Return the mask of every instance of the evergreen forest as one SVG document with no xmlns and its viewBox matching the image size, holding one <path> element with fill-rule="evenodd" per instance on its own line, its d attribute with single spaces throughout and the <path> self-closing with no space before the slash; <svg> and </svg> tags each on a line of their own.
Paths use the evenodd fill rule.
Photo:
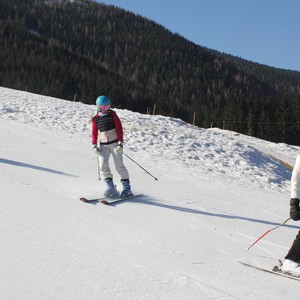
<svg viewBox="0 0 300 300">
<path fill-rule="evenodd" d="M 144 113 L 152 113 L 179 118 L 200 127 L 207 128 L 214 126 L 261 138 L 269 141 L 300 145 L 300 72 L 275 68 L 249 61 L 195 44 L 181 36 L 148 19 L 117 7 L 94 2 L 90 0 L 71 1 L 55 0 L 0 0 L 0 86 L 7 87 L 94 105 L 98 95 L 105 94 L 113 100 L 113 107 L 122 108 Z"/>
</svg>

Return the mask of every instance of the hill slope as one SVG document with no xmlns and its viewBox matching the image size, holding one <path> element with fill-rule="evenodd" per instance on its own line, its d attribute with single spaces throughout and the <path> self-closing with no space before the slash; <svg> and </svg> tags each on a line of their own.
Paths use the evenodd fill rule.
<svg viewBox="0 0 300 300">
<path fill-rule="evenodd" d="M 147 197 L 125 202 L 114 207 L 85 204 L 77 200 L 81 196 L 95 197 L 103 192 L 103 182 L 97 180 L 97 164 L 90 145 L 90 117 L 95 111 L 95 107 L 7 89 L 0 88 L 0 123 L 1 137 L 0 160 L 1 169 L 0 234 L 1 295 L 3 299 L 197 299 L 298 299 L 298 283 L 293 281 L 243 267 L 238 261 L 255 261 L 270 266 L 285 255 L 299 227 L 297 223 L 292 222 L 266 236 L 257 246 L 246 252 L 245 248 L 264 232 L 288 217 L 290 171 L 271 158 L 269 154 L 293 164 L 299 148 L 283 144 L 275 144 L 219 130 L 206 130 L 191 126 L 178 119 L 144 115 L 126 110 L 116 110 L 123 121 L 126 140 L 123 150 L 159 178 L 155 181 L 129 160 L 125 161 L 131 175 L 132 185 L 135 192 L 144 192 Z"/>
</svg>

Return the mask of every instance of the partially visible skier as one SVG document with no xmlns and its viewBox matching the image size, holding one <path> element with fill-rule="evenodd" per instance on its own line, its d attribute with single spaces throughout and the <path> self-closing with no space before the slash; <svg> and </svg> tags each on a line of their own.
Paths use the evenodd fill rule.
<svg viewBox="0 0 300 300">
<path fill-rule="evenodd" d="M 112 154 L 116 170 L 120 177 L 123 189 L 120 196 L 123 198 L 133 195 L 131 189 L 129 177 L 129 174 L 123 162 L 123 130 L 121 122 L 115 111 L 110 109 L 111 103 L 110 99 L 106 96 L 102 95 L 96 99 L 96 103 L 98 110 L 97 114 L 92 119 L 92 142 L 93 148 L 96 154 L 99 155 L 99 165 L 101 177 L 103 177 L 107 186 L 103 196 L 110 197 L 117 197 L 119 194 L 115 187 L 113 180 L 113 176 L 109 164 L 109 159 Z"/>
<path fill-rule="evenodd" d="M 291 189 L 290 212 L 290 217 L 295 221 L 300 220 L 300 210 L 299 206 L 300 192 L 300 153 L 297 157 L 293 170 L 291 178 Z M 292 245 L 285 258 L 284 262 L 282 266 L 282 272 L 289 273 L 295 276 L 300 276 L 300 231 L 299 231 Z"/>
</svg>

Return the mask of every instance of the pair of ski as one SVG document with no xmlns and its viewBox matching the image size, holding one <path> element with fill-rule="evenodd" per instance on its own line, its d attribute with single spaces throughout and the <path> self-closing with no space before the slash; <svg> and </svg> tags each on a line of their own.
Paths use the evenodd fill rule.
<svg viewBox="0 0 300 300">
<path fill-rule="evenodd" d="M 107 197 L 91 199 L 88 199 L 84 197 L 81 197 L 80 200 L 87 203 L 96 203 L 100 202 L 105 205 L 110 205 L 127 200 L 134 198 L 143 196 L 143 194 L 135 194 L 137 195 L 133 195 L 126 197 L 121 197 L 111 198 Z"/>
<path fill-rule="evenodd" d="M 295 276 L 291 274 L 282 272 L 281 269 L 282 263 L 279 259 L 279 266 L 277 265 L 274 266 L 272 270 L 270 269 L 265 268 L 257 266 L 253 264 L 248 263 L 240 261 L 239 262 L 244 265 L 248 267 L 249 267 L 266 272 L 282 276 L 288 278 L 300 281 L 300 277 Z"/>
</svg>

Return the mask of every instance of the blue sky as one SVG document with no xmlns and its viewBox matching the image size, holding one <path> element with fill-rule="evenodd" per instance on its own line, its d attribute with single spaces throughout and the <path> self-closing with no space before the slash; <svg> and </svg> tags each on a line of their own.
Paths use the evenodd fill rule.
<svg viewBox="0 0 300 300">
<path fill-rule="evenodd" d="M 148 18 L 162 25 L 169 30 L 182 36 L 199 45 L 230 54 L 255 62 L 275 67 L 300 71 L 300 0 L 294 0 L 173 0 L 98 0 L 99 3 L 110 4 L 127 10 Z"/>
</svg>

